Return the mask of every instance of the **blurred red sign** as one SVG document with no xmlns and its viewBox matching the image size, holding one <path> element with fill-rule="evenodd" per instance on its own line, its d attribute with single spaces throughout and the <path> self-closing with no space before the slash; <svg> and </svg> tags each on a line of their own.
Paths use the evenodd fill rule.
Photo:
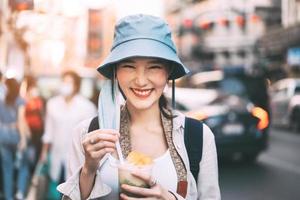
<svg viewBox="0 0 300 200">
<path fill-rule="evenodd" d="M 9 0 L 9 5 L 12 11 L 19 11 L 28 10 L 32 10 L 34 5 L 33 0 Z"/>
</svg>

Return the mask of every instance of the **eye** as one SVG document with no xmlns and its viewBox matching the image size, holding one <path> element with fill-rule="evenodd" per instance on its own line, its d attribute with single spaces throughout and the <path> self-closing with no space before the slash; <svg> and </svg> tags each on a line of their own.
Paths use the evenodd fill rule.
<svg viewBox="0 0 300 200">
<path fill-rule="evenodd" d="M 163 69 L 163 66 L 161 65 L 153 65 L 148 68 L 152 69 Z"/>
<path fill-rule="evenodd" d="M 122 64 L 118 67 L 122 68 L 133 69 L 136 67 L 134 65 L 128 64 Z"/>
</svg>

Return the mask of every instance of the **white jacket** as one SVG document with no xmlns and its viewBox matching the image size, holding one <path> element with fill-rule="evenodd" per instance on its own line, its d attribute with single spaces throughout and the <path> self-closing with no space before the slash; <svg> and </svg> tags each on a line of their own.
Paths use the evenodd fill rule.
<svg viewBox="0 0 300 200">
<path fill-rule="evenodd" d="M 192 173 L 188 170 L 187 179 L 188 182 L 187 195 L 185 199 L 190 200 L 221 200 L 218 179 L 218 166 L 216 149 L 214 136 L 210 129 L 204 124 L 203 127 L 203 142 L 202 159 L 199 165 L 200 165 L 198 177 L 198 183 L 197 185 L 194 179 Z M 80 200 L 79 175 L 84 162 L 84 150 L 81 144 L 83 140 L 84 136 L 87 132 L 91 119 L 89 119 L 81 123 L 76 129 L 76 133 L 74 135 L 72 148 L 69 157 L 68 174 L 70 175 L 66 182 L 58 186 L 58 190 L 63 194 L 73 200 Z M 175 118 L 173 120 L 173 140 L 175 147 L 183 161 L 186 168 L 189 169 L 189 162 L 187 153 L 184 142 L 184 132 L 185 116 L 178 112 L 174 111 Z M 101 181 L 100 176 L 97 175 L 95 181 L 94 187 L 88 199 L 95 199 L 110 194 L 111 188 Z M 97 173 L 101 173 L 100 169 L 104 162 L 108 161 L 107 156 L 105 156 L 100 162 L 100 164 Z M 176 194 L 177 198 L 182 200 L 184 198 Z"/>
</svg>

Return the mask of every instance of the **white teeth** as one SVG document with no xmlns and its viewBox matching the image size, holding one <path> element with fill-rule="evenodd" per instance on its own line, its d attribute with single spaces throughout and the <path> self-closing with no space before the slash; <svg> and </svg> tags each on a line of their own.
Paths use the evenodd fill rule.
<svg viewBox="0 0 300 200">
<path fill-rule="evenodd" d="M 151 90 L 142 90 L 144 91 L 133 89 L 133 91 L 139 95 L 144 96 L 148 96 L 146 95 L 150 94 Z"/>
</svg>

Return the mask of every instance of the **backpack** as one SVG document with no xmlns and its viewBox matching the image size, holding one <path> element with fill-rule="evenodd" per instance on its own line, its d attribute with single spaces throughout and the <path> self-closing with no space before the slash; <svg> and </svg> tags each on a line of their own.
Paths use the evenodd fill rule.
<svg viewBox="0 0 300 200">
<path fill-rule="evenodd" d="M 200 121 L 190 118 L 186 117 L 185 119 L 184 140 L 185 145 L 188 155 L 190 167 L 190 170 L 193 175 L 193 176 L 197 183 L 197 179 L 199 171 L 199 162 L 201 161 L 202 157 L 203 137 L 203 123 Z M 88 132 L 90 132 L 99 129 L 99 126 L 98 117 L 94 117 L 90 123 L 88 130 Z"/>
</svg>

